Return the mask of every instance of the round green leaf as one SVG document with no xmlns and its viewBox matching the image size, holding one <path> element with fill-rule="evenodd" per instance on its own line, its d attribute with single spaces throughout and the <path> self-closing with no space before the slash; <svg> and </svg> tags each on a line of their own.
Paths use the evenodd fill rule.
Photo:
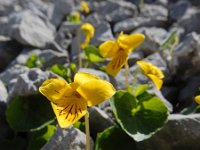
<svg viewBox="0 0 200 150">
<path fill-rule="evenodd" d="M 110 102 L 111 104 L 112 109 L 117 121 L 125 132 L 130 136 L 136 141 L 141 141 L 150 137 L 157 131 L 162 128 L 165 123 L 166 123 L 168 116 L 168 110 L 167 108 L 160 99 L 145 92 L 144 97 L 144 99 L 140 94 L 140 99 L 136 99 L 136 97 L 129 93 L 124 91 L 118 91 L 112 98 Z"/>
<path fill-rule="evenodd" d="M 113 127 L 108 128 L 102 132 L 97 135 L 96 143 L 95 146 L 95 150 L 123 150 L 123 149 L 127 150 L 131 150 L 135 149 L 136 145 L 135 146 L 135 141 L 126 134 L 122 129 L 118 128 L 117 128 L 113 126 Z"/>
<path fill-rule="evenodd" d="M 55 116 L 52 110 L 51 106 L 49 102 L 46 98 L 41 95 L 34 95 L 26 97 L 19 96 L 12 100 L 7 109 L 6 113 L 6 117 L 10 127 L 17 131 L 24 131 L 35 130 L 41 128 L 50 123 L 54 120 Z"/>
<path fill-rule="evenodd" d="M 56 130 L 56 127 L 53 125 L 49 125 L 45 127 L 38 131 L 36 131 L 32 132 L 30 141 L 29 142 L 28 146 L 28 150 L 34 150 L 39 149 L 37 150 L 41 149 L 44 144 L 49 141 L 49 140 L 52 136 Z"/>
</svg>

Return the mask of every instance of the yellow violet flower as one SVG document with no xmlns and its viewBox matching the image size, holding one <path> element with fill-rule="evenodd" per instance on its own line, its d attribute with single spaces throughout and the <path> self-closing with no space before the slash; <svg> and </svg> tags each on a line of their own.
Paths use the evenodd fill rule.
<svg viewBox="0 0 200 150">
<path fill-rule="evenodd" d="M 80 9 L 81 11 L 86 13 L 87 15 L 90 11 L 90 9 L 87 3 L 88 2 L 82 1 L 81 1 L 80 5 Z"/>
<path fill-rule="evenodd" d="M 196 95 L 198 96 L 194 96 L 196 97 L 194 98 L 197 104 L 200 104 L 200 95 Z"/>
<path fill-rule="evenodd" d="M 158 90 L 160 90 L 163 84 L 163 80 L 164 76 L 163 72 L 156 66 L 151 63 L 143 61 L 137 61 L 137 63 L 143 71 L 145 75 L 147 75 L 152 81 Z"/>
<path fill-rule="evenodd" d="M 85 36 L 85 40 L 83 44 L 81 44 L 81 48 L 83 49 L 87 47 L 91 39 L 94 35 L 95 30 L 93 26 L 89 23 L 83 23 L 81 26 L 81 31 L 82 29 L 86 37 Z"/>
<path fill-rule="evenodd" d="M 59 123 L 60 127 L 65 128 L 73 124 L 77 121 L 83 116 L 87 113 L 87 106 L 93 106 L 98 104 L 111 97 L 115 92 L 115 90 L 111 83 L 110 83 L 99 78 L 98 77 L 88 73 L 87 73 L 80 72 L 75 75 L 73 83 L 68 83 L 64 80 L 63 79 L 55 78 L 49 79 L 43 82 L 44 83 L 40 86 L 39 91 L 50 101 L 55 114 Z"/>
<path fill-rule="evenodd" d="M 80 14 L 78 11 L 74 11 L 71 15 L 71 19 L 70 17 L 71 20 L 70 21 L 75 23 L 79 23 L 81 19 Z"/>
<path fill-rule="evenodd" d="M 127 35 L 122 33 L 121 32 L 116 41 L 109 40 L 101 44 L 99 48 L 100 52 L 100 54 L 104 57 L 111 58 L 112 60 L 108 64 L 106 67 L 106 70 L 110 75 L 115 76 L 124 65 L 128 59 L 128 57 L 129 53 L 142 44 L 145 38 L 146 37 L 142 34 L 137 34 Z"/>
</svg>

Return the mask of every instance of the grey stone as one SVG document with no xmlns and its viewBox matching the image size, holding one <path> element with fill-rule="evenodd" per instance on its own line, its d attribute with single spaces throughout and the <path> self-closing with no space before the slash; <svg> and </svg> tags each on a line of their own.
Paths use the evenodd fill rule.
<svg viewBox="0 0 200 150">
<path fill-rule="evenodd" d="M 179 110 L 180 110 L 191 105 L 193 102 L 194 104 L 194 98 L 197 90 L 200 86 L 200 77 L 198 76 L 194 76 L 190 78 L 189 78 L 187 82 L 186 82 L 184 87 L 181 89 L 180 87 L 179 91 L 180 90 L 179 94 L 177 98 L 178 102 L 176 106 L 178 111 Z"/>
<path fill-rule="evenodd" d="M 175 23 L 175 26 L 182 27 L 185 29 L 185 36 L 187 33 L 194 32 L 192 31 L 199 33 L 200 33 L 200 27 L 199 29 L 200 23 L 200 12 L 198 8 L 194 9 L 196 8 L 190 7 L 192 8 L 189 8 L 183 17 L 176 22 L 178 23 Z"/>
<path fill-rule="evenodd" d="M 77 71 L 82 72 L 87 72 L 95 75 L 104 80 L 110 81 L 109 80 L 109 78 L 107 74 L 101 71 L 90 68 L 81 68 Z"/>
<path fill-rule="evenodd" d="M 25 10 L 20 12 L 11 14 L 7 17 L 4 17 L 0 18 L 0 24 L 1 26 L 0 30 L 0 34 L 10 36 L 10 37 L 15 39 L 19 42 L 25 45 L 28 45 L 37 47 L 44 48 L 47 43 L 49 43 L 53 42 L 54 38 L 55 30 L 54 26 L 43 16 L 39 16 L 39 15 L 29 10 Z"/>
<path fill-rule="evenodd" d="M 167 20 L 167 18 L 159 17 L 149 18 L 151 17 L 136 17 L 134 18 L 127 19 L 123 21 L 121 21 L 119 22 L 114 25 L 114 29 L 113 29 L 115 33 L 119 33 L 119 32 L 123 31 L 127 33 L 131 33 L 132 32 L 136 29 L 140 27 L 151 27 L 155 26 L 158 27 L 162 27 L 166 26 Z"/>
<path fill-rule="evenodd" d="M 20 96 L 25 96 L 32 95 L 38 93 L 39 86 L 41 86 L 44 81 L 50 78 L 57 77 L 59 77 L 58 76 L 51 72 L 47 71 L 44 72 L 37 68 L 33 68 L 33 69 L 28 70 L 28 72 L 21 74 L 17 77 L 16 81 L 12 88 L 10 89 L 9 94 L 9 102 L 13 97 Z"/>
<path fill-rule="evenodd" d="M 141 11 L 140 16 L 144 17 L 148 17 L 152 19 L 157 18 L 161 18 L 166 19 L 168 15 L 168 9 L 160 5 L 149 4 L 145 4 L 143 9 Z"/>
<path fill-rule="evenodd" d="M 20 6 L 18 5 L 16 5 L 17 0 L 9 0 L 3 1 L 5 0 L 0 0 L 0 16 L 4 16 L 9 14 L 10 13 L 14 11 L 16 11 L 20 9 Z"/>
<path fill-rule="evenodd" d="M 169 35 L 167 31 L 166 30 L 162 28 L 152 27 L 143 27 L 139 28 L 132 33 L 141 33 L 145 35 L 145 39 L 141 46 L 138 48 L 141 49 L 143 51 L 146 56 L 150 54 L 152 54 L 156 52 L 159 52 L 160 50 L 161 45 L 162 45 L 165 40 Z"/>
<path fill-rule="evenodd" d="M 8 93 L 6 88 L 1 80 L 0 81 L 0 94 L 1 92 L 0 97 L 0 103 L 7 103 Z"/>
<path fill-rule="evenodd" d="M 90 107 L 89 109 L 89 113 L 90 117 L 89 118 L 90 126 L 91 136 L 95 137 L 98 135 L 96 134 L 105 130 L 105 129 L 109 127 L 114 125 L 114 123 L 106 113 L 97 107 Z"/>
<path fill-rule="evenodd" d="M 199 150 L 200 148 L 199 140 L 200 140 L 200 114 L 184 115 L 177 114 L 173 114 L 169 116 L 169 119 L 166 125 L 158 132 L 149 139 L 139 143 L 137 143 L 137 146 L 139 150 L 147 150 L 145 149 L 154 150 L 188 150 L 190 149 L 195 150 Z"/>
<path fill-rule="evenodd" d="M 29 69 L 26 67 L 21 65 L 15 64 L 17 65 L 14 65 L 6 69 L 5 71 L 0 74 L 0 78 L 4 83 L 7 87 L 8 91 L 9 92 L 11 88 L 12 88 L 16 81 L 19 75 L 24 73 L 28 72 Z"/>
<path fill-rule="evenodd" d="M 22 49 L 22 45 L 21 45 L 17 42 L 13 40 L 10 39 L 10 38 L 2 36 L 0 36 L 0 55 L 1 53 L 0 58 L 1 62 L 0 63 L 0 72 L 6 68 L 16 56 L 20 53 Z"/>
<path fill-rule="evenodd" d="M 182 17 L 183 17 L 187 10 L 190 4 L 188 1 L 184 0 L 185 1 L 179 1 L 175 4 L 170 7 L 169 10 L 169 19 L 173 20 L 171 21 L 176 21 Z"/>
<path fill-rule="evenodd" d="M 86 139 L 85 134 L 83 133 L 78 129 L 77 129 L 72 126 L 71 126 L 66 129 L 62 129 L 59 127 L 57 127 L 57 129 L 53 136 L 51 138 L 41 149 L 42 150 L 83 150 L 85 149 Z"/>
<path fill-rule="evenodd" d="M 170 69 L 171 73 L 172 74 L 177 76 L 179 80 L 183 80 L 188 78 L 189 77 L 190 77 L 196 73 L 200 72 L 200 68 L 195 66 L 197 66 L 200 65 L 199 56 L 200 58 L 200 53 L 199 49 L 200 45 L 200 35 L 195 33 L 196 32 L 191 32 L 193 33 L 188 34 L 185 38 L 175 49 L 173 55 L 172 60 L 168 62 L 169 64 Z"/>
<path fill-rule="evenodd" d="M 66 16 L 68 14 L 73 10 L 74 5 L 72 1 L 70 0 L 56 0 L 55 2 L 54 0 L 54 5 L 53 12 L 50 18 L 51 22 L 57 27 L 62 23 L 62 21 Z"/>
</svg>

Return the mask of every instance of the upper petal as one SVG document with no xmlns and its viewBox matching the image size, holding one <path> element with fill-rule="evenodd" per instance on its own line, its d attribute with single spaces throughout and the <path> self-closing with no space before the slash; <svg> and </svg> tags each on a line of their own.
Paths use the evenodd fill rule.
<svg viewBox="0 0 200 150">
<path fill-rule="evenodd" d="M 100 80 L 93 79 L 86 83 L 81 85 L 77 90 L 78 93 L 87 101 L 87 105 L 90 106 L 96 105 L 111 97 L 115 92 L 115 90 L 112 84 L 106 81 L 99 79 Z"/>
<path fill-rule="evenodd" d="M 81 85 L 91 80 L 95 79 L 96 80 L 100 79 L 100 78 L 92 74 L 85 72 L 78 72 L 77 74 L 76 72 L 74 79 L 74 83 L 80 86 Z"/>
<path fill-rule="evenodd" d="M 117 43 L 113 41 L 109 40 L 103 43 L 99 46 L 99 50 L 100 54 L 104 57 L 113 58 L 117 53 L 119 49 L 119 47 Z"/>
<path fill-rule="evenodd" d="M 61 106 L 56 105 L 52 103 L 52 107 L 57 118 L 59 124 L 61 128 L 66 128 L 73 124 L 86 114 L 87 110 L 87 105 L 86 100 L 85 102 L 83 98 L 77 98 L 73 99 L 68 99 L 68 101 Z"/>
<path fill-rule="evenodd" d="M 51 78 L 53 79 L 49 79 L 43 82 L 43 84 L 39 87 L 39 91 L 46 97 L 47 97 L 47 99 L 54 103 L 60 105 L 58 104 L 62 104 L 65 100 L 65 96 L 72 95 L 70 94 L 74 91 L 66 81 L 62 79 L 58 78 Z"/>
<path fill-rule="evenodd" d="M 123 34 L 122 33 L 118 36 L 117 41 L 117 42 L 122 49 L 130 50 L 130 51 L 136 48 L 142 44 L 145 38 L 146 37 L 142 34 L 138 34 L 140 33 L 136 34 L 129 35 Z"/>
<path fill-rule="evenodd" d="M 142 61 L 138 61 L 136 62 L 139 66 L 144 72 L 146 74 L 148 74 L 149 71 L 151 66 L 150 65 L 148 62 Z"/>
</svg>

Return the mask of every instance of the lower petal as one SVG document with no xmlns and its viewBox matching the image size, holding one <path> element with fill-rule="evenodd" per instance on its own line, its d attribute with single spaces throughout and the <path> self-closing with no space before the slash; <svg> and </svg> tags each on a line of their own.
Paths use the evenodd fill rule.
<svg viewBox="0 0 200 150">
<path fill-rule="evenodd" d="M 57 105 L 53 103 L 51 103 L 53 109 L 58 121 L 58 125 L 59 124 L 61 128 L 66 128 L 72 125 L 85 115 L 87 111 L 87 103 L 82 99 L 75 100 L 71 101 L 70 101 L 61 106 Z"/>
<path fill-rule="evenodd" d="M 151 79 L 158 90 L 160 90 L 163 84 L 163 80 L 154 75 L 150 74 L 146 75 Z"/>
<path fill-rule="evenodd" d="M 107 73 L 113 76 L 116 76 L 117 74 L 124 65 L 126 62 L 128 58 L 128 54 L 126 53 L 122 53 L 122 52 L 120 53 L 114 58 L 113 59 L 111 62 L 110 61 L 106 67 L 106 69 Z"/>
</svg>

